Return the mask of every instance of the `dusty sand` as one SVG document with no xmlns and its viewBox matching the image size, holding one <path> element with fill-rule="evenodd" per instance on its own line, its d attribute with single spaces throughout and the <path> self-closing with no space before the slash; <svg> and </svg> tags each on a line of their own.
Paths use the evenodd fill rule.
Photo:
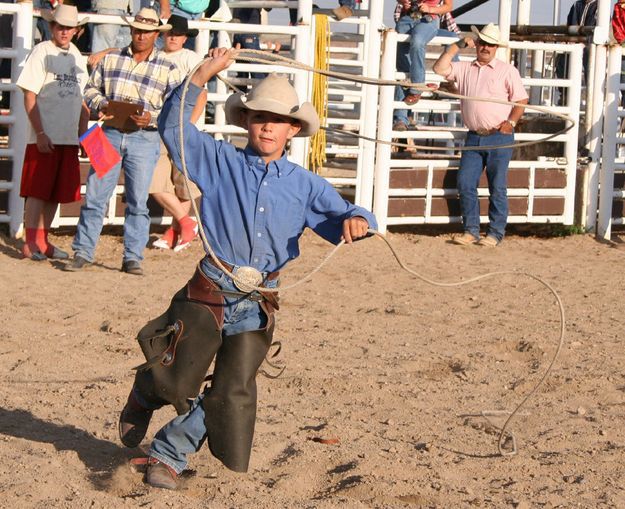
<svg viewBox="0 0 625 509">
<path fill-rule="evenodd" d="M 101 265 L 81 273 L 63 273 L 57 263 L 21 261 L 14 242 L 0 236 L 0 366 L 2 382 L 0 417 L 0 506 L 13 508 L 222 507 L 625 507 L 624 477 L 625 354 L 623 350 L 625 253 L 584 235 L 552 239 L 511 236 L 497 249 L 451 246 L 449 234 L 426 235 L 399 233 L 388 235 L 410 266 L 431 278 L 452 281 L 496 270 L 529 271 L 548 280 L 561 294 L 567 315 L 566 344 L 551 377 L 512 424 L 520 452 L 512 459 L 496 456 L 497 431 L 483 418 L 467 416 L 485 410 L 512 410 L 540 377 L 555 352 L 559 319 L 553 297 L 535 281 L 507 276 L 490 279 L 459 289 L 434 288 L 399 271 L 383 243 L 375 238 L 342 250 L 320 274 L 297 290 L 283 295 L 275 336 L 284 346 L 279 360 L 288 367 L 277 381 L 259 377 L 259 410 L 251 467 L 247 475 L 228 472 L 204 449 L 191 458 L 191 473 L 178 493 L 148 488 L 126 463 L 142 451 L 122 448 L 117 436 L 117 418 L 133 379 L 131 368 L 144 361 L 134 337 L 140 326 L 166 309 L 171 295 L 185 283 L 202 253 L 199 242 L 181 254 L 147 250 L 144 278 L 120 273 L 121 237 L 104 235 L 96 254 Z M 330 246 L 309 234 L 303 240 L 303 256 L 286 271 L 285 285 L 319 262 Z M 148 438 L 175 413 L 164 408 L 153 419 Z M 71 235 L 54 238 L 62 248 L 69 248 Z M 335 444 L 319 443 L 319 439 L 339 439 Z"/>
</svg>

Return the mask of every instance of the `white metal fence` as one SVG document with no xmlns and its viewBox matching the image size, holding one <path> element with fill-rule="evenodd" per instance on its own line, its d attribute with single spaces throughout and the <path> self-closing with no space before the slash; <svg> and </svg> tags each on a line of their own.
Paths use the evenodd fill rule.
<svg viewBox="0 0 625 509">
<path fill-rule="evenodd" d="M 2 80 L 1 87 L 2 93 L 11 93 L 10 114 L 5 116 L 0 116 L 0 123 L 4 124 L 9 126 L 9 139 L 8 148 L 0 148 L 0 157 L 9 159 L 11 163 L 11 181 L 0 182 L 0 195 L 5 194 L 7 206 L 6 213 L 0 214 L 0 222 L 9 223 L 11 234 L 16 235 L 21 230 L 24 206 L 23 201 L 19 194 L 19 186 L 26 142 L 26 134 L 25 127 L 28 120 L 23 105 L 23 95 L 20 90 L 15 84 L 27 57 L 32 47 L 32 3 L 14 4 L 0 3 L 0 14 L 13 16 L 13 27 L 12 48 L 0 48 L 0 58 L 11 59 L 11 81 Z"/>
<path fill-rule="evenodd" d="M 328 152 L 332 158 L 351 157 L 351 164 L 339 172 L 326 171 L 328 179 L 336 185 L 353 187 L 355 202 L 376 211 L 382 231 L 389 225 L 455 222 L 460 220 L 454 180 L 458 159 L 451 146 L 464 137 L 457 101 L 423 99 L 413 108 L 419 125 L 432 124 L 413 131 L 398 133 L 392 131 L 392 109 L 401 105 L 394 102 L 392 87 L 351 85 L 334 79 L 330 81 L 331 112 L 329 126 L 344 127 L 369 137 L 389 140 L 400 137 L 415 141 L 448 145 L 450 150 L 441 157 L 403 155 L 392 153 L 390 147 L 365 141 L 352 142 L 340 137 L 329 137 Z M 578 127 L 542 146 L 560 148 L 513 160 L 510 171 L 511 222 L 553 222 L 571 224 L 574 218 Z M 32 44 L 32 4 L 0 4 L 0 13 L 13 16 L 13 47 L 0 49 L 0 57 L 12 59 L 12 78 L 0 83 L 0 90 L 11 93 L 11 113 L 0 117 L 0 123 L 9 126 L 9 146 L 0 149 L 0 158 L 11 163 L 11 176 L 0 180 L 0 222 L 9 223 L 13 235 L 22 227 L 23 201 L 19 196 L 19 184 L 24 153 L 26 117 L 21 93 L 14 84 Z M 600 189 L 598 230 L 608 236 L 612 225 L 625 223 L 623 200 L 625 196 L 625 159 L 617 148 L 625 145 L 621 127 L 624 112 L 620 106 L 620 47 L 610 49 L 607 107 L 599 129 L 604 141 L 595 143 L 603 157 L 593 157 L 593 164 L 602 166 L 596 183 L 591 176 L 587 195 L 593 196 L 593 186 Z M 384 79 L 403 79 L 403 75 L 395 70 L 397 42 L 407 38 L 392 31 L 381 32 L 383 0 L 362 4 L 368 15 L 330 25 L 336 40 L 340 40 L 345 27 L 353 27 L 352 47 L 332 46 L 331 65 L 336 69 Z M 515 63 L 527 67 L 523 83 L 530 89 L 533 103 L 553 102 L 553 91 L 560 88 L 568 90 L 566 104 L 554 108 L 577 119 L 580 113 L 581 65 L 582 45 L 511 42 L 511 49 L 526 51 Z M 274 8 L 297 7 L 301 24 L 295 27 L 194 21 L 189 25 L 200 30 L 195 50 L 204 55 L 208 49 L 211 31 L 217 32 L 222 45 L 235 33 L 271 34 L 290 38 L 293 56 L 299 61 L 312 63 L 312 42 L 314 35 L 311 0 L 270 2 Z M 216 92 L 208 97 L 217 103 L 214 124 L 204 128 L 217 136 L 236 136 L 241 130 L 226 125 L 222 106 L 227 96 L 225 85 L 219 84 Z M 546 55 L 568 54 L 571 62 L 567 76 L 561 79 L 545 72 Z M 302 100 L 310 100 L 311 74 L 274 65 L 270 69 L 292 74 L 296 88 Z M 123 181 L 110 201 L 106 224 L 123 223 Z M 76 224 L 78 206 L 60 208 L 53 226 Z M 298 139 L 292 144 L 290 158 L 303 164 L 308 142 Z M 228 72 L 271 70 L 260 64 L 236 63 Z M 595 80 L 595 98 L 603 98 L 602 68 L 589 72 Z M 436 38 L 427 53 L 430 61 L 438 56 L 442 47 L 450 39 Z M 123 23 L 120 17 L 89 14 L 92 22 Z M 544 134 L 531 130 L 517 134 L 517 140 L 540 139 Z M 242 1 L 229 5 L 252 7 L 256 2 Z M 439 81 L 430 71 L 426 81 Z M 589 213 L 593 215 L 593 202 L 588 198 Z M 480 195 L 486 197 L 488 192 L 482 187 Z M 529 119 L 538 115 L 526 112 Z"/>
</svg>

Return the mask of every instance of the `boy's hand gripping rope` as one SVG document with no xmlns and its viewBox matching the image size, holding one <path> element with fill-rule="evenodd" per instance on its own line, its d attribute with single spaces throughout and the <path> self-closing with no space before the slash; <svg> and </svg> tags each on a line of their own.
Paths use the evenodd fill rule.
<svg viewBox="0 0 625 509">
<path fill-rule="evenodd" d="M 551 285 L 539 277 L 530 273 L 513 271 L 498 271 L 484 274 L 464 281 L 447 283 L 431 280 L 406 266 L 388 239 L 377 231 L 370 229 L 368 233 L 383 240 L 402 269 L 424 282 L 433 286 L 449 288 L 463 286 L 487 278 L 505 275 L 523 276 L 531 278 L 546 287 L 554 297 L 559 308 L 560 322 L 560 331 L 557 348 L 547 368 L 539 380 L 511 413 L 494 410 L 484 410 L 479 414 L 486 417 L 509 414 L 501 428 L 497 444 L 499 455 L 504 456 L 512 456 L 518 453 L 515 435 L 507 429 L 512 419 L 536 392 L 546 379 L 558 358 L 564 343 L 565 321 L 564 309 L 560 296 Z M 193 210 L 198 220 L 199 233 L 205 250 L 219 268 L 236 283 L 245 285 L 253 292 L 275 293 L 287 291 L 296 287 L 308 280 L 323 267 L 345 242 L 342 241 L 334 247 L 319 265 L 299 280 L 291 284 L 279 288 L 251 287 L 248 282 L 241 281 L 223 265 L 214 252 L 208 240 L 202 224 L 195 200 L 191 200 Z M 185 183 L 188 187 L 188 172 L 185 158 L 184 135 L 184 107 L 186 95 L 191 79 L 197 70 L 207 59 L 203 59 L 190 72 L 183 86 L 179 119 L 180 154 Z M 273 63 L 277 60 L 286 61 L 288 66 L 312 72 L 321 72 L 321 71 L 282 56 L 271 54 L 274 61 L 266 59 L 239 56 L 243 49 L 235 53 L 236 57 L 242 60 Z M 399 83 L 356 76 L 324 70 L 327 75 L 363 83 L 388 86 Z M 570 126 L 544 139 L 523 143 L 526 145 L 538 143 L 554 137 L 567 131 L 574 125 L 574 121 L 567 116 L 556 112 L 549 112 L 545 107 L 525 105 L 525 107 L 550 113 L 571 122 Z M 467 97 L 462 95 L 438 92 L 447 96 L 452 97 L 514 105 L 517 103 L 491 99 Z M 504 443 L 507 436 L 511 439 L 511 450 L 504 450 Z M 245 53 L 259 53 L 267 57 L 267 54 L 256 50 L 245 50 Z M 404 84 L 417 88 L 424 86 L 421 84 Z M 477 147 L 482 150 L 490 147 Z M 492 148 L 502 148 L 502 145 Z M 424 147 L 430 150 L 434 147 Z M 444 146 L 443 150 L 450 150 Z M 371 141 L 380 141 L 367 138 Z"/>
</svg>

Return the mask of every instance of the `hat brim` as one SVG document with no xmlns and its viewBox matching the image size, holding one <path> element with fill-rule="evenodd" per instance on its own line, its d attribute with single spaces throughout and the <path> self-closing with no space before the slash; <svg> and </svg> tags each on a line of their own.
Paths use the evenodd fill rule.
<svg viewBox="0 0 625 509">
<path fill-rule="evenodd" d="M 124 20 L 126 21 L 128 25 L 132 27 L 140 30 L 151 31 L 163 32 L 171 30 L 172 26 L 169 24 L 162 24 L 158 26 L 153 25 L 136 21 L 134 17 L 124 16 Z"/>
<path fill-rule="evenodd" d="M 476 26 L 472 25 L 471 27 L 471 31 L 480 39 L 490 44 L 494 44 L 501 47 L 506 47 L 509 45 L 508 44 L 504 42 L 494 38 L 487 35 L 482 34 L 478 28 Z"/>
<path fill-rule="evenodd" d="M 304 137 L 311 136 L 317 132 L 319 128 L 319 118 L 312 104 L 308 102 L 304 102 L 296 111 L 288 111 L 285 105 L 276 101 L 265 99 L 261 99 L 246 101 L 244 93 L 237 93 L 230 96 L 226 101 L 224 106 L 226 119 L 227 123 L 232 124 L 247 129 L 242 118 L 241 112 L 250 110 L 255 111 L 267 111 L 273 113 L 292 119 L 301 125 L 301 129 L 294 137 Z"/>
<path fill-rule="evenodd" d="M 72 20 L 59 20 L 55 19 L 54 15 L 54 11 L 49 9 L 45 10 L 41 10 L 40 14 L 43 19 L 49 22 L 54 22 L 60 25 L 75 28 L 79 27 L 85 24 L 89 21 L 89 17 L 85 17 L 81 20 L 76 22 L 74 25 Z"/>
</svg>

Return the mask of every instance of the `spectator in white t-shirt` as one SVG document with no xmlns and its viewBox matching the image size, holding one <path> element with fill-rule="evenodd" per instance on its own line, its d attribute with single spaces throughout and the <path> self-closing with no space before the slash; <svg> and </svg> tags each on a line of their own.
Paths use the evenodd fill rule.
<svg viewBox="0 0 625 509">
<path fill-rule="evenodd" d="M 55 11 L 42 11 L 42 15 L 50 24 L 52 39 L 35 45 L 27 60 L 17 83 L 24 93 L 24 104 L 29 120 L 27 127 L 27 143 L 22 174 L 20 195 L 26 198 L 24 220 L 26 232 L 26 242 L 23 247 L 24 256 L 33 260 L 68 259 L 68 254 L 48 242 L 48 232 L 59 204 L 80 200 L 79 145 L 79 136 L 87 130 L 89 112 L 83 100 L 83 91 L 88 80 L 86 61 L 71 41 L 78 29 L 87 19 L 79 23 L 76 6 L 59 4 Z"/>
</svg>

